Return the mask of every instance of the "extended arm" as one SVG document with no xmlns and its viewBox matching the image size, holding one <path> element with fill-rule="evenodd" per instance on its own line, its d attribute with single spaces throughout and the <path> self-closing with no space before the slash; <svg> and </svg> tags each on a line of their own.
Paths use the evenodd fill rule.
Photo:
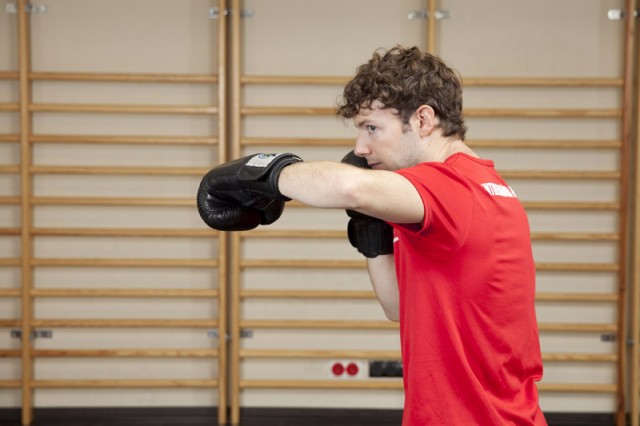
<svg viewBox="0 0 640 426">
<path fill-rule="evenodd" d="M 315 207 L 350 209 L 394 223 L 420 223 L 424 216 L 424 206 L 417 191 L 410 182 L 400 175 L 389 171 L 367 170 L 340 163 L 326 162 L 303 162 L 290 165 L 282 170 L 278 183 L 279 190 L 283 195 Z"/>
<path fill-rule="evenodd" d="M 391 221 L 391 217 L 402 223 L 413 223 L 422 219 L 423 208 L 421 200 L 413 186 L 401 176 L 388 172 L 368 170 L 342 166 L 334 169 L 334 163 L 320 164 L 316 167 L 301 167 L 296 172 L 295 167 L 310 165 L 301 163 L 286 168 L 293 172 L 289 177 L 284 169 L 279 182 L 279 187 L 284 194 L 290 197 L 318 207 L 342 207 L 347 209 L 351 219 L 349 225 L 349 233 L 351 244 L 367 257 L 367 266 L 373 288 L 387 318 L 393 321 L 399 321 L 399 293 L 392 244 L 392 231 L 389 225 L 382 223 L 382 226 L 389 228 L 388 235 L 372 217 L 367 220 L 367 216 L 377 216 Z M 348 154 L 343 161 L 364 168 L 366 164 Z M 354 242 L 352 232 L 360 233 L 359 238 L 373 238 L 372 243 Z M 366 230 L 353 231 L 352 225 L 365 228 L 370 227 L 371 233 L 367 234 Z M 359 213 L 349 213 L 350 209 L 357 209 Z M 388 243 L 379 240 L 388 238 Z"/>
<path fill-rule="evenodd" d="M 225 231 L 240 231 L 271 223 L 278 219 L 287 200 L 294 199 L 309 205 L 324 208 L 339 208 L 354 211 L 392 223 L 417 223 L 423 221 L 424 209 L 420 195 L 410 182 L 400 175 L 392 172 L 364 169 L 347 164 L 328 162 L 317 162 L 305 163 L 297 156 L 290 154 L 257 154 L 215 167 L 203 178 L 198 193 L 198 209 L 204 221 L 212 228 Z M 369 274 L 377 296 L 388 318 L 392 320 L 398 320 L 398 293 L 393 254 L 389 254 L 392 250 L 375 250 L 370 254 L 358 246 L 359 251 L 367 254 Z M 351 213 L 351 221 L 360 220 Z"/>
</svg>

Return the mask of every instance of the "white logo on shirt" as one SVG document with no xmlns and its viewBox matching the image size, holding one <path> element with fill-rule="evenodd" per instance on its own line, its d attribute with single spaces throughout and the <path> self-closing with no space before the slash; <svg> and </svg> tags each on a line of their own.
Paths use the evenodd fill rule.
<svg viewBox="0 0 640 426">
<path fill-rule="evenodd" d="M 491 195 L 494 196 L 498 196 L 512 198 L 517 198 L 516 194 L 511 187 L 499 184 L 493 183 L 484 183 L 480 185 Z"/>
<path fill-rule="evenodd" d="M 393 243 L 395 243 L 399 241 L 399 237 L 394 237 L 393 239 Z"/>
</svg>

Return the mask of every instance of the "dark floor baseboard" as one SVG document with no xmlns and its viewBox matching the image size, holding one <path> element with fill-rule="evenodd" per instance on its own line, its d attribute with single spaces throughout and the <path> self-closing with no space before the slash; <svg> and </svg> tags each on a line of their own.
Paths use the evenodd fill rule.
<svg viewBox="0 0 640 426">
<path fill-rule="evenodd" d="M 31 426 L 217 426 L 217 408 L 196 407 L 140 408 L 38 408 L 34 410 L 34 420 Z M 242 408 L 240 426 L 400 426 L 402 410 L 350 409 L 285 408 Z M 615 426 L 614 415 L 610 413 L 545 413 L 549 426 Z M 0 409 L 0 426 L 21 426 L 21 414 L 19 409 Z"/>
</svg>

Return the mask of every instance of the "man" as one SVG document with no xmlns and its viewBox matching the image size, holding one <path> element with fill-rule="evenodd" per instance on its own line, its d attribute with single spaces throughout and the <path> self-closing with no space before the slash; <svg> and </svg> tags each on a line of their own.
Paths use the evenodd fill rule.
<svg viewBox="0 0 640 426">
<path fill-rule="evenodd" d="M 536 382 L 542 378 L 542 366 L 534 303 L 535 273 L 527 216 L 515 193 L 496 172 L 491 161 L 479 158 L 464 142 L 466 129 L 462 114 L 462 91 L 459 77 L 438 58 L 414 48 L 398 47 L 375 55 L 357 70 L 355 78 L 347 84 L 338 115 L 353 119 L 358 132 L 354 150 L 341 163 L 304 161 L 293 154 L 252 155 L 214 168 L 204 177 L 198 196 L 200 214 L 209 225 L 220 230 L 241 230 L 276 221 L 290 198 L 317 207 L 346 209 L 350 217 L 349 241 L 365 255 L 373 287 L 387 317 L 400 323 L 405 399 L 403 426 L 433 425 L 547 425 L 538 403 Z"/>
</svg>

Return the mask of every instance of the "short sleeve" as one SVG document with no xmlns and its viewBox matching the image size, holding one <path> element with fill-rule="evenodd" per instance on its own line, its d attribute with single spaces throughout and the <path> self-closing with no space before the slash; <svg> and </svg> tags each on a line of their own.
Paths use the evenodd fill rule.
<svg viewBox="0 0 640 426">
<path fill-rule="evenodd" d="M 396 172 L 410 181 L 421 196 L 425 209 L 425 214 L 421 226 L 407 226 L 399 224 L 394 225 L 402 232 L 409 232 L 427 239 L 432 250 L 430 255 L 443 258 L 453 253 L 462 246 L 467 236 L 473 218 L 474 204 L 474 195 L 467 180 L 450 167 L 443 163 L 424 163 L 408 169 L 401 169 Z"/>
</svg>

